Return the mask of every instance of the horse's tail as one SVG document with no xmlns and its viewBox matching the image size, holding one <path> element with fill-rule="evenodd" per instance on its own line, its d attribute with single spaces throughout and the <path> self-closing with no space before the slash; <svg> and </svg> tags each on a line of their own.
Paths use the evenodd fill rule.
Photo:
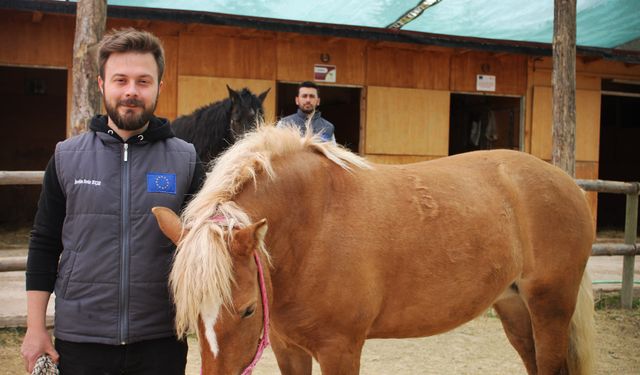
<svg viewBox="0 0 640 375">
<path fill-rule="evenodd" d="M 570 325 L 569 348 L 568 367 L 570 375 L 589 375 L 593 373 L 594 340 L 595 340 L 594 309 L 593 293 L 591 280 L 586 269 L 581 282 L 574 314 Z"/>
</svg>

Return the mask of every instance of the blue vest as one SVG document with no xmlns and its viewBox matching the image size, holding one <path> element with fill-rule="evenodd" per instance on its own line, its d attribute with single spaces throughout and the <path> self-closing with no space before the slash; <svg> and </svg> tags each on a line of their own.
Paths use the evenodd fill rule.
<svg viewBox="0 0 640 375">
<path fill-rule="evenodd" d="M 334 138 L 334 126 L 332 123 L 321 117 L 320 111 L 315 111 L 310 123 L 314 134 L 319 134 L 324 141 L 332 141 Z M 302 110 L 298 109 L 296 113 L 282 118 L 277 125 L 281 127 L 285 125 L 289 125 L 291 124 L 297 126 L 303 136 L 306 131 L 307 115 Z"/>
</svg>

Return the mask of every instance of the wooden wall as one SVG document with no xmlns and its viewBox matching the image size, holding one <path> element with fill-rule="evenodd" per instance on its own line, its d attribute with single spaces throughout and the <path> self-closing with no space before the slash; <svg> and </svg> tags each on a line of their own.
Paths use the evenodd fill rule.
<svg viewBox="0 0 640 375">
<path fill-rule="evenodd" d="M 452 56 L 451 67 L 451 85 L 450 90 L 458 92 L 476 92 L 476 75 L 481 74 L 496 75 L 496 91 L 488 94 L 495 95 L 510 95 L 523 96 L 526 90 L 527 76 L 527 57 L 522 55 L 482 52 L 463 51 Z"/>
<path fill-rule="evenodd" d="M 337 66 L 336 86 L 362 87 L 361 152 L 372 159 L 385 162 L 403 162 L 430 159 L 447 155 L 451 93 L 476 93 L 476 75 L 482 74 L 496 75 L 496 91 L 488 94 L 525 97 L 524 150 L 544 159 L 549 159 L 551 147 L 551 59 L 520 55 L 335 37 L 307 35 L 221 26 L 140 20 L 108 19 L 108 29 L 131 26 L 155 32 L 164 42 L 167 61 L 163 89 L 157 109 L 158 115 L 172 119 L 205 104 L 226 97 L 225 83 L 237 89 L 246 86 L 258 93 L 271 87 L 265 106 L 269 120 L 275 120 L 275 90 L 277 82 L 296 82 L 313 79 L 313 65 L 322 63 L 321 54 L 329 57 L 328 63 Z M 70 69 L 75 21 L 74 16 L 20 11 L 0 10 L 0 65 L 51 66 Z M 600 84 L 602 77 L 640 79 L 640 66 L 578 57 L 577 79 L 577 153 L 579 177 L 597 176 L 599 142 Z"/>
<path fill-rule="evenodd" d="M 205 105 L 219 100 L 228 96 L 227 84 L 233 89 L 238 90 L 247 87 L 254 93 L 258 95 L 270 88 L 270 90 L 263 104 L 265 111 L 265 122 L 270 123 L 275 121 L 275 85 L 274 81 L 266 80 L 256 80 L 199 76 L 189 76 L 185 75 L 178 78 L 178 115 L 188 114 Z"/>
<path fill-rule="evenodd" d="M 336 65 L 337 69 L 336 84 L 341 85 L 362 86 L 366 84 L 365 69 L 365 51 L 366 41 L 355 39 L 279 33 L 274 48 L 277 52 L 276 57 L 273 61 L 277 63 L 276 79 L 280 81 L 289 81 L 298 82 L 308 80 L 313 80 L 313 70 L 314 64 L 325 64 L 321 58 L 322 53 L 328 55 L 329 60 L 326 64 Z"/>
<path fill-rule="evenodd" d="M 403 45 L 390 45 L 386 43 L 374 43 L 367 49 L 366 62 L 367 85 L 385 87 L 398 87 L 449 91 L 450 63 L 450 51 L 442 49 L 435 51 L 425 47 L 411 47 Z"/>
<path fill-rule="evenodd" d="M 9 65 L 58 67 L 66 68 L 71 66 L 74 34 L 73 17 L 44 14 L 37 12 L 16 12 L 1 10 L 0 15 L 0 64 Z"/>
</svg>

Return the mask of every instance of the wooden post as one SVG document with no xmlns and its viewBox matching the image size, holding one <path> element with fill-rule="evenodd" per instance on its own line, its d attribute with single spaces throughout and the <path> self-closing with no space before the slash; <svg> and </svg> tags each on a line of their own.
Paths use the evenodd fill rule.
<svg viewBox="0 0 640 375">
<path fill-rule="evenodd" d="M 575 97 L 576 87 L 575 83 L 576 45 L 576 0 L 554 0 L 553 72 L 552 74 L 553 100 L 552 163 L 565 171 L 575 178 L 575 136 L 576 126 Z"/>
<path fill-rule="evenodd" d="M 72 86 L 73 84 L 72 106 L 70 119 L 71 123 L 67 135 L 77 135 L 87 130 L 90 119 L 101 110 L 101 98 L 97 82 L 98 70 L 96 58 L 98 44 L 104 33 L 106 21 L 107 0 L 78 0 L 77 9 L 75 35 L 73 51 Z"/>
<path fill-rule="evenodd" d="M 622 284 L 621 295 L 621 304 L 623 308 L 631 309 L 633 304 L 634 269 L 635 265 L 635 254 L 631 255 L 624 255 L 623 262 Z M 626 206 L 625 229 L 624 237 L 625 241 L 625 244 L 634 244 L 636 243 L 638 224 L 638 192 L 632 193 L 626 195 Z"/>
</svg>

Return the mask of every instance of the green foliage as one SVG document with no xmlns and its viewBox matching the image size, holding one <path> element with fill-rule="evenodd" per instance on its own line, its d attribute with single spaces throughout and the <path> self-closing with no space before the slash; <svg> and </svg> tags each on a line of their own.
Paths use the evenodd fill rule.
<svg viewBox="0 0 640 375">
<path fill-rule="evenodd" d="M 621 309 L 621 296 L 619 290 L 614 292 L 600 292 L 594 295 L 594 305 L 596 310 L 617 309 Z M 640 297 L 634 296 L 632 303 L 632 310 L 637 310 L 640 315 Z"/>
<path fill-rule="evenodd" d="M 15 345 L 17 343 L 21 343 L 27 328 L 18 328 L 0 328 L 0 347 L 6 347 L 11 345 Z"/>
</svg>

